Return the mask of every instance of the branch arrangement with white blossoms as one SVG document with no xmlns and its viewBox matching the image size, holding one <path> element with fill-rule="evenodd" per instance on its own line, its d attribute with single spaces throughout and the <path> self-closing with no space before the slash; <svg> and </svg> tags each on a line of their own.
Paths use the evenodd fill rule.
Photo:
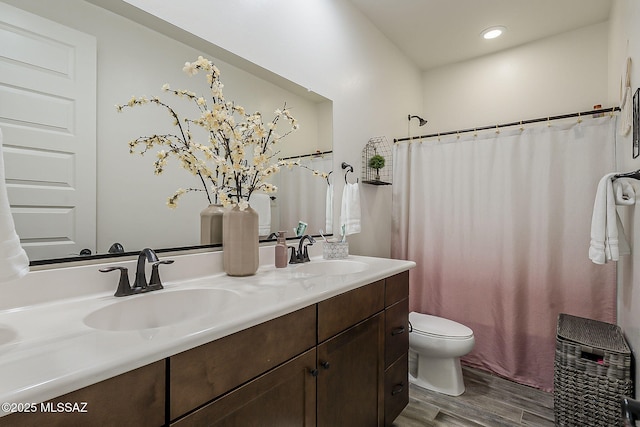
<svg viewBox="0 0 640 427">
<path fill-rule="evenodd" d="M 129 152 L 144 154 L 155 147 L 160 148 L 154 166 L 155 174 L 161 174 L 170 157 L 177 157 L 182 167 L 198 178 L 203 188 L 178 189 L 166 202 L 169 207 L 176 207 L 179 197 L 188 192 L 205 191 L 209 203 L 219 202 L 226 206 L 238 206 L 242 211 L 247 207 L 249 198 L 253 192 L 258 190 L 268 193 L 277 192 L 277 187 L 266 181 L 269 177 L 278 172 L 281 166 L 292 166 L 295 162 L 275 161 L 277 153 L 273 145 L 300 127 L 284 103 L 283 108 L 275 110 L 273 119 L 265 124 L 260 111 L 248 115 L 243 107 L 224 99 L 219 69 L 210 61 L 200 56 L 196 62 L 186 62 L 183 71 L 192 76 L 205 71 L 211 94 L 208 99 L 186 90 L 174 90 L 166 83 L 161 90 L 193 102 L 199 113 L 197 119 L 181 118 L 175 110 L 157 97 L 132 97 L 125 105 L 116 105 L 117 110 L 151 103 L 164 108 L 168 111 L 177 130 L 171 133 L 139 137 L 129 142 Z M 202 127 L 209 137 L 206 143 L 195 142 L 190 126 Z M 281 120 L 287 122 L 288 128 L 282 135 L 275 131 Z"/>
<path fill-rule="evenodd" d="M 312 172 L 312 175 L 324 178 L 325 180 L 329 178 L 329 173 L 312 168 L 302 163 L 302 158 L 297 159 L 292 161 L 287 161 L 281 160 L 279 163 L 280 165 L 288 167 L 290 170 L 294 166 L 306 169 Z"/>
</svg>

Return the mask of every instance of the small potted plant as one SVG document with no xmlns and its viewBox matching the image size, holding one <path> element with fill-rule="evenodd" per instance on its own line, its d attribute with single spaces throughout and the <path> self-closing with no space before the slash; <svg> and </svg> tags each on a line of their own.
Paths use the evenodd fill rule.
<svg viewBox="0 0 640 427">
<path fill-rule="evenodd" d="M 376 170 L 376 173 L 375 180 L 380 180 L 379 171 L 381 169 L 385 166 L 385 158 L 379 154 L 375 154 L 374 156 L 369 159 L 368 166 L 371 168 Z"/>
</svg>

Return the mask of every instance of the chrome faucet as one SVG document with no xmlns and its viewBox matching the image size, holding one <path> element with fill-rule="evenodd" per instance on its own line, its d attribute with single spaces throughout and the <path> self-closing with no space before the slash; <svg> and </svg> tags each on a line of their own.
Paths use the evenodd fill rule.
<svg viewBox="0 0 640 427">
<path fill-rule="evenodd" d="M 292 249 L 290 261 L 290 264 L 295 264 L 300 263 L 309 262 L 310 260 L 307 247 L 314 244 L 315 240 L 312 236 L 308 235 L 303 235 L 300 239 L 297 252 L 295 247 L 291 247 Z M 304 245 L 304 240 L 308 240 L 308 244 Z"/>
<path fill-rule="evenodd" d="M 156 290 L 163 289 L 158 270 L 160 264 L 170 264 L 174 262 L 173 260 L 165 260 L 159 261 L 154 251 L 149 248 L 144 248 L 138 256 L 136 274 L 133 288 L 130 284 L 128 274 L 128 270 L 126 267 L 116 266 L 107 267 L 99 269 L 100 272 L 108 272 L 120 270 L 120 277 L 117 289 L 114 296 L 118 297 L 131 295 L 148 292 Z M 149 282 L 146 281 L 145 267 L 146 261 L 153 262 L 152 267 L 152 274 Z"/>
</svg>

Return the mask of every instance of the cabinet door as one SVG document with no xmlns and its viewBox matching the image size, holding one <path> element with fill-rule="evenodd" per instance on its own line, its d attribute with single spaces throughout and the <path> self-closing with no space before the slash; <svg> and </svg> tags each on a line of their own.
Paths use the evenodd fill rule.
<svg viewBox="0 0 640 427">
<path fill-rule="evenodd" d="M 299 426 L 310 427 L 316 425 L 316 409 L 315 405 L 316 391 L 316 379 L 315 374 L 316 352 L 314 348 L 286 363 L 175 422 L 172 426 L 198 426 L 234 427 L 257 426 L 271 427 L 276 426 Z"/>
<path fill-rule="evenodd" d="M 382 425 L 384 414 L 383 394 L 384 356 L 384 318 L 382 314 L 378 314 L 348 329 L 318 346 L 317 409 L 318 427 L 359 426 L 377 426 Z"/>
</svg>

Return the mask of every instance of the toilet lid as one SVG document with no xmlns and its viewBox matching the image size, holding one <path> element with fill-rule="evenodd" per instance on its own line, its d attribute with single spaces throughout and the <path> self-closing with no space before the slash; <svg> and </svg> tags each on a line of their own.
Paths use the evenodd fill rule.
<svg viewBox="0 0 640 427">
<path fill-rule="evenodd" d="M 473 336 L 473 331 L 469 328 L 461 324 L 451 320 L 435 316 L 415 312 L 411 312 L 409 316 L 409 320 L 413 328 L 413 331 L 418 333 L 445 337 L 458 338 L 467 338 Z"/>
</svg>

